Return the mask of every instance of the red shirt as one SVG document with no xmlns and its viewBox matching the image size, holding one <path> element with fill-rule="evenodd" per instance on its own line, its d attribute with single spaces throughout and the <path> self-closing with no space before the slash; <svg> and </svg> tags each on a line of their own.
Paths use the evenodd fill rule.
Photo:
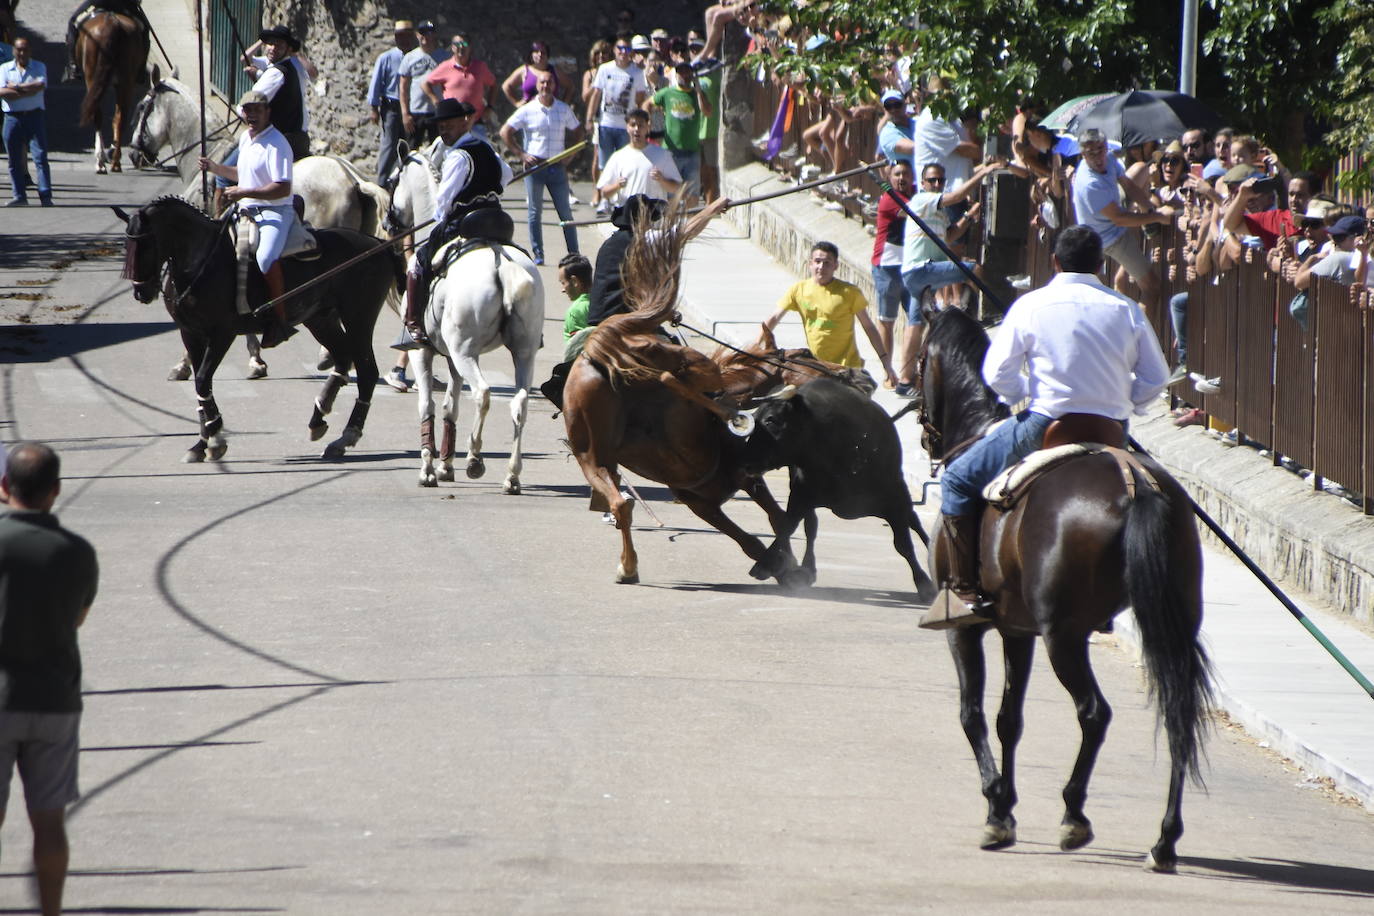
<svg viewBox="0 0 1374 916">
<path fill-rule="evenodd" d="M 489 88 L 495 85 L 495 78 L 485 63 L 478 60 L 470 60 L 467 67 L 458 65 L 455 58 L 450 58 L 434 68 L 426 78 L 426 82 L 442 89 L 442 97 L 455 99 L 469 103 L 476 109 L 476 117 L 480 119 L 486 108 L 486 95 Z"/>
<path fill-rule="evenodd" d="M 873 266 L 902 266 L 904 233 L 907 216 L 890 194 L 882 193 L 877 210 L 876 225 L 872 262 Z M 901 195 L 904 201 L 909 200 L 909 196 Z"/>
<path fill-rule="evenodd" d="M 1279 210 L 1275 209 L 1252 214 L 1247 212 L 1244 217 L 1249 233 L 1259 237 L 1265 250 L 1273 248 L 1281 237 L 1299 235 L 1300 229 L 1294 225 L 1291 210 Z"/>
</svg>

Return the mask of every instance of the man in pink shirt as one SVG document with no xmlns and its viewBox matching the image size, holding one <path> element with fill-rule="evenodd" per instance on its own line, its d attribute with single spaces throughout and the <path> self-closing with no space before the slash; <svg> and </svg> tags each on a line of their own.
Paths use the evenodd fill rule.
<svg viewBox="0 0 1374 916">
<path fill-rule="evenodd" d="M 493 102 L 497 82 L 485 62 L 472 59 L 471 45 L 463 34 L 455 34 L 451 44 L 452 57 L 435 67 L 425 79 L 423 89 L 425 93 L 436 105 L 442 98 L 452 98 L 470 104 L 476 111 L 471 131 L 485 140 L 487 135 L 484 119 Z"/>
</svg>

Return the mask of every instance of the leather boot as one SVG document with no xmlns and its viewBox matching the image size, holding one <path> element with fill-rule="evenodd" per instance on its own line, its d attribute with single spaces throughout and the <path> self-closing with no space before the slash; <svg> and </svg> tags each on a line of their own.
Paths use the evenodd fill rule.
<svg viewBox="0 0 1374 916">
<path fill-rule="evenodd" d="M 421 275 L 419 271 L 407 272 L 406 310 L 405 311 L 404 326 L 414 346 L 405 348 L 431 347 L 432 343 L 424 327 L 424 318 L 429 296 L 429 285 L 428 278 Z"/>
<path fill-rule="evenodd" d="M 941 515 L 942 532 L 947 549 L 948 579 L 920 623 L 921 628 L 940 629 L 992 622 L 992 606 L 979 591 L 978 549 L 981 513 L 957 516 Z"/>
<path fill-rule="evenodd" d="M 290 326 L 286 320 L 286 303 L 282 301 L 274 302 L 271 312 L 266 319 L 266 325 L 261 341 L 261 347 L 266 348 L 274 347 L 288 339 L 296 333 L 296 329 Z M 279 299 L 285 292 L 285 283 L 280 262 L 274 262 L 264 275 L 268 301 Z"/>
</svg>

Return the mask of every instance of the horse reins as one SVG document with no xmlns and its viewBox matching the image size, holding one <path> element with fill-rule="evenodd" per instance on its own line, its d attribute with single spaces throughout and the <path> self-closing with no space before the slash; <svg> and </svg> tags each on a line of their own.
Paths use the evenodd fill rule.
<svg viewBox="0 0 1374 916">
<path fill-rule="evenodd" d="M 847 383 L 844 377 L 838 373 L 819 365 L 810 365 L 794 358 L 768 356 L 754 353 L 731 344 L 711 334 L 678 320 L 672 320 L 673 326 L 683 328 L 706 339 L 710 340 L 730 350 L 758 361 L 771 364 L 781 369 L 788 369 L 790 364 L 800 367 L 815 374 L 827 376 L 837 381 Z"/>
</svg>

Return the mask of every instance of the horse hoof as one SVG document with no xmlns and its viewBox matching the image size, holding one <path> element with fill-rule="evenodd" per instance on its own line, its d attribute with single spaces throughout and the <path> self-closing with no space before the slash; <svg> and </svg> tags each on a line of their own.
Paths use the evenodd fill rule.
<svg viewBox="0 0 1374 916">
<path fill-rule="evenodd" d="M 808 588 L 815 582 L 815 572 L 805 567 L 798 567 L 783 573 L 779 576 L 779 583 L 785 588 L 799 590 Z"/>
<path fill-rule="evenodd" d="M 254 380 L 267 377 L 268 373 L 268 367 L 266 363 L 260 360 L 250 360 L 248 373 L 246 378 L 250 380 Z"/>
<path fill-rule="evenodd" d="M 1009 847 L 1015 844 L 1016 840 L 1015 822 L 999 823 L 989 821 L 984 828 L 980 848 L 989 851 L 997 850 Z"/>
<path fill-rule="evenodd" d="M 191 376 L 191 370 L 189 366 L 185 365 L 178 365 L 171 370 L 166 377 L 168 381 L 187 381 Z"/>
<path fill-rule="evenodd" d="M 220 460 L 227 453 L 227 443 L 220 443 L 222 444 L 213 445 L 208 448 L 206 454 L 209 460 L 216 461 Z"/>
<path fill-rule="evenodd" d="M 618 569 L 615 582 L 618 584 L 638 584 L 640 580 L 637 572 L 632 574 L 626 574 L 622 569 Z"/>
<path fill-rule="evenodd" d="M 342 442 L 336 440 L 328 445 L 324 450 L 321 457 L 327 460 L 339 460 L 345 457 L 346 452 L 346 448 Z"/>
<path fill-rule="evenodd" d="M 450 465 L 449 467 L 442 467 L 438 472 L 438 480 L 448 482 L 452 482 L 455 478 L 455 474 L 453 469 Z"/>
<path fill-rule="evenodd" d="M 1075 823 L 1067 822 L 1060 825 L 1060 848 L 1064 851 L 1071 851 L 1085 846 L 1095 838 L 1089 823 Z"/>
<path fill-rule="evenodd" d="M 519 482 L 514 480 L 508 480 L 503 487 L 503 493 L 507 495 L 521 495 L 521 487 Z"/>
<path fill-rule="evenodd" d="M 438 479 L 432 474 L 425 475 L 423 473 L 418 480 L 418 486 L 426 488 L 432 488 L 437 487 Z"/>
<path fill-rule="evenodd" d="M 766 580 L 773 577 L 772 567 L 761 560 L 752 566 L 748 574 L 753 578 L 759 580 Z"/>
<path fill-rule="evenodd" d="M 110 167 L 110 171 L 114 173 L 122 173 L 122 167 L 119 163 L 115 163 Z"/>
<path fill-rule="evenodd" d="M 102 164 L 97 167 L 96 172 L 97 175 L 103 175 L 107 174 L 107 168 Z"/>
<path fill-rule="evenodd" d="M 323 437 L 328 430 L 328 423 L 323 423 L 317 426 L 311 426 L 309 429 L 311 441 L 317 441 Z"/>
<path fill-rule="evenodd" d="M 202 463 L 205 459 L 205 451 L 193 448 L 187 451 L 181 459 L 182 463 L 192 464 L 193 463 Z"/>
<path fill-rule="evenodd" d="M 332 357 L 326 354 L 317 361 L 316 368 L 319 371 L 327 371 L 333 368 L 334 364 L 334 361 Z"/>
<path fill-rule="evenodd" d="M 485 472 L 485 464 L 482 459 L 478 458 L 469 461 L 465 469 L 466 475 L 469 479 L 478 479 L 484 476 Z"/>
<path fill-rule="evenodd" d="M 1145 870 L 1155 873 L 1168 874 L 1175 874 L 1177 870 L 1177 865 L 1176 860 L 1167 860 L 1157 859 L 1153 851 L 1147 854 L 1144 865 Z"/>
</svg>

